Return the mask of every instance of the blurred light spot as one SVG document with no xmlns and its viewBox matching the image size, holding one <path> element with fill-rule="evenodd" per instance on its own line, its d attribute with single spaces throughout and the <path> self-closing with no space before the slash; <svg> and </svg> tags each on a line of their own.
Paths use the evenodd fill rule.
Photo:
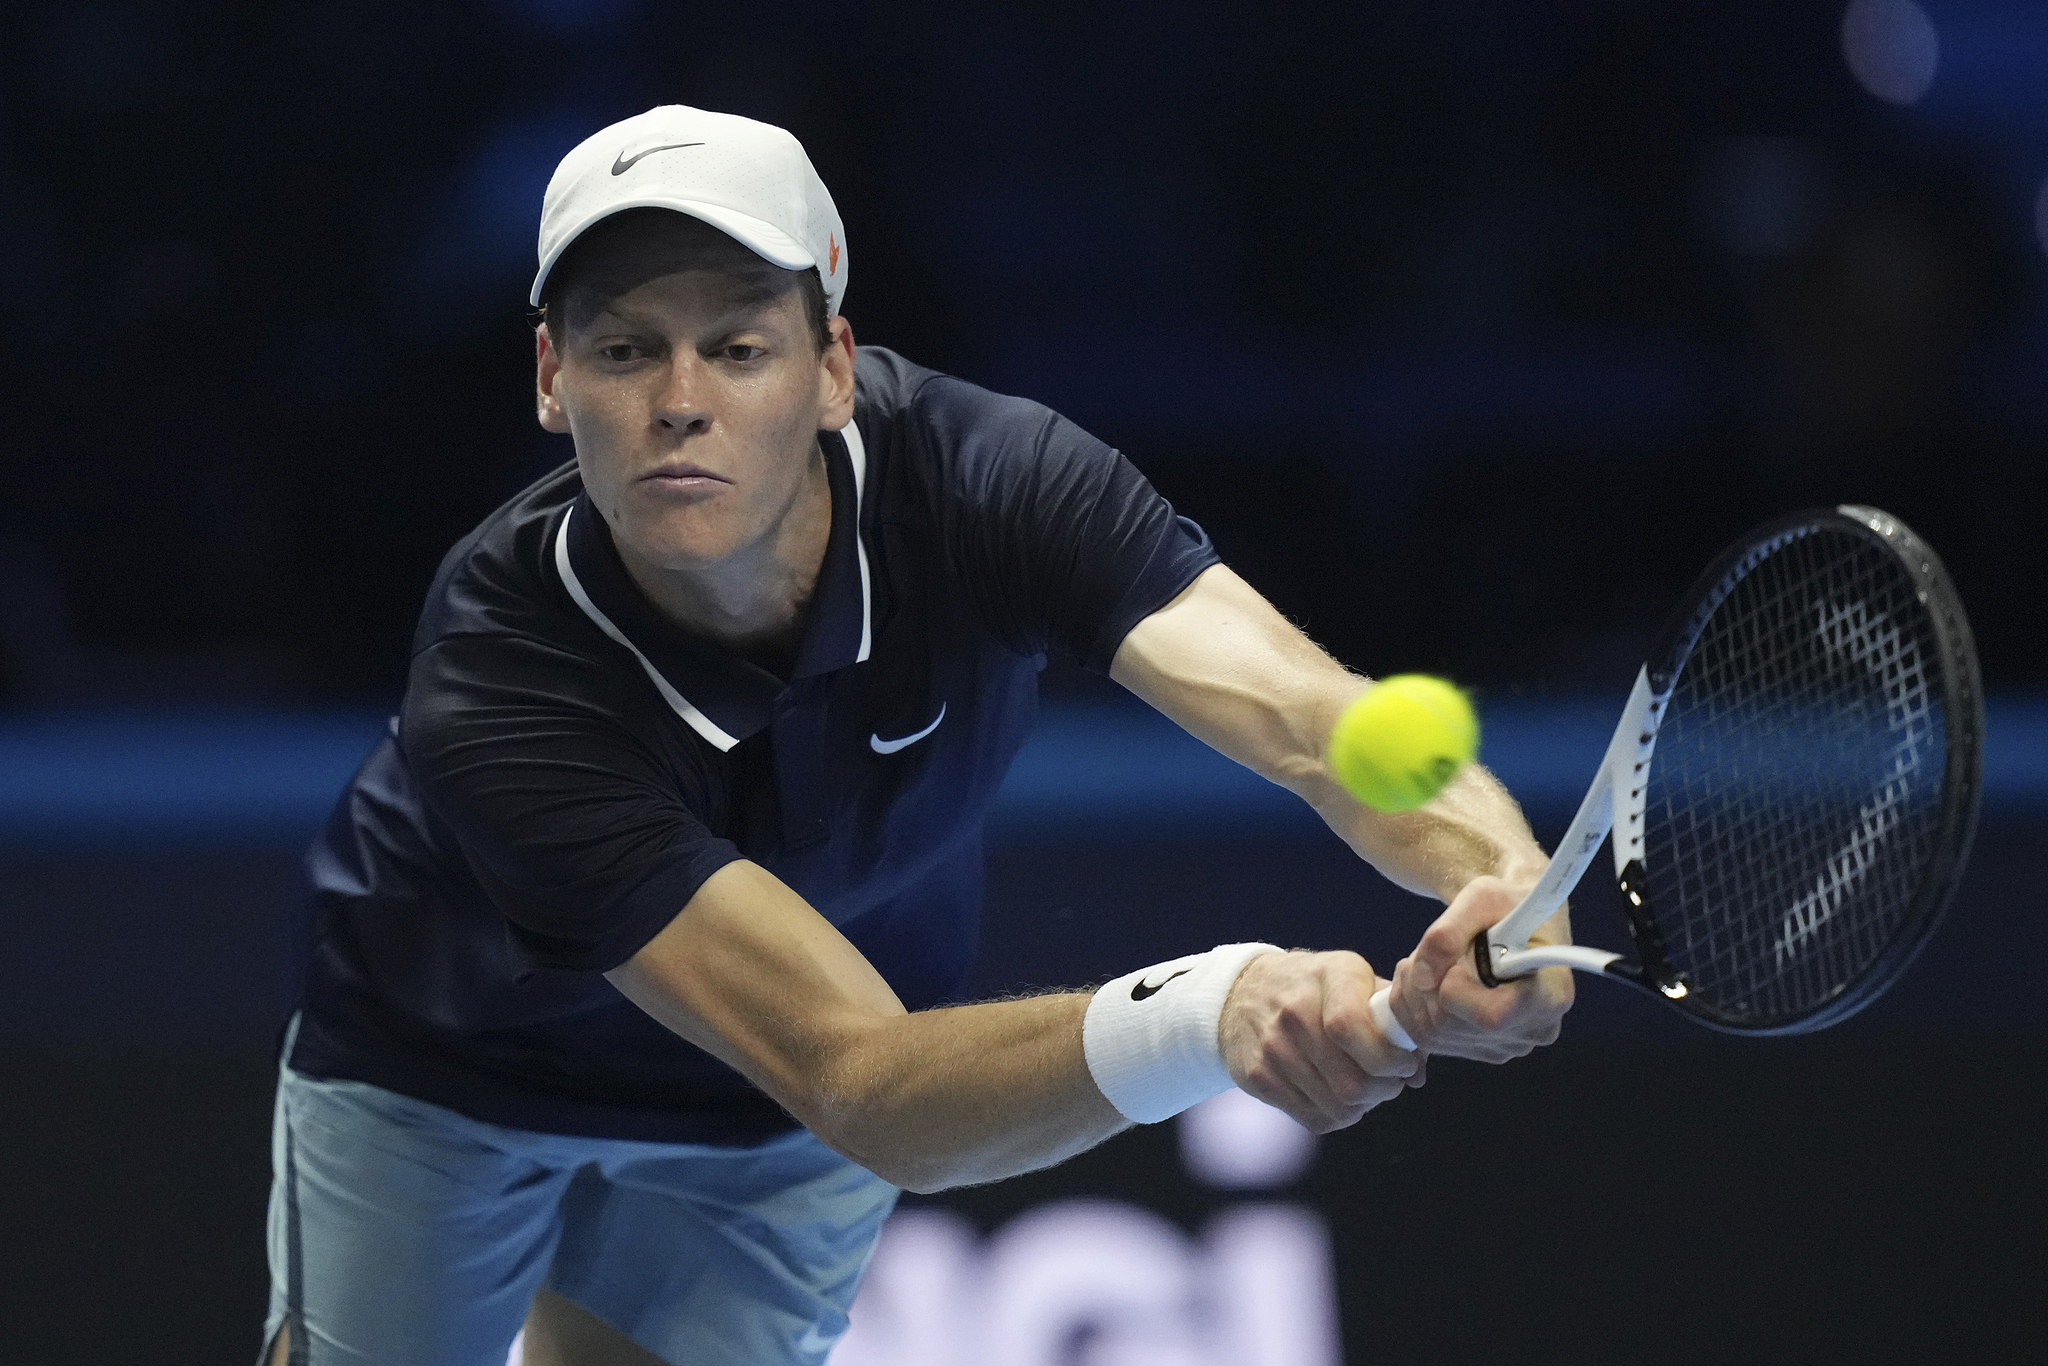
<svg viewBox="0 0 2048 1366">
<path fill-rule="evenodd" d="M 1806 141 L 1789 137 L 1742 137 L 1721 140 L 1709 154 L 1702 176 L 1702 207 L 1713 234 L 1727 250 L 1741 256 L 1776 257 L 1793 254 L 1808 244 L 1821 223 L 1825 204 L 1825 176 L 1818 155 Z"/>
<path fill-rule="evenodd" d="M 1182 1114 L 1178 1123 L 1183 1160 L 1190 1173 L 1209 1185 L 1227 1189 L 1265 1188 L 1283 1185 L 1299 1177 L 1314 1157 L 1317 1138 L 1286 1114 L 1234 1088 L 1205 1101 Z"/>
<path fill-rule="evenodd" d="M 1926 94 L 1935 77 L 1939 59 L 1939 36 L 1930 18 L 1915 0 L 1850 0 L 1842 20 L 1842 49 L 1850 70 L 1867 91 L 1878 98 L 1897 105 L 1914 105 Z"/>
</svg>

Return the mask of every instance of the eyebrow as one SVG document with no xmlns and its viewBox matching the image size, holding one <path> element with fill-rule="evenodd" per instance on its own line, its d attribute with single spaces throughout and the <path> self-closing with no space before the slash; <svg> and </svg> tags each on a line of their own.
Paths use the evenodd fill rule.
<svg viewBox="0 0 2048 1366">
<path fill-rule="evenodd" d="M 756 312 L 777 302 L 787 290 L 780 281 L 760 276 L 744 279 L 738 276 L 728 276 L 740 285 L 716 316 L 723 321 L 740 314 Z M 600 319 L 608 316 L 630 327 L 646 327 L 652 320 L 646 315 L 620 310 L 616 299 L 591 313 L 584 328 L 595 327 Z"/>
</svg>

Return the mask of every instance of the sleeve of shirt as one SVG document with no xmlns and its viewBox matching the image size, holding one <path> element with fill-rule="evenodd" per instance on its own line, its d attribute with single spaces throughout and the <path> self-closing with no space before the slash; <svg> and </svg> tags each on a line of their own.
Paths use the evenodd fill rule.
<svg viewBox="0 0 2048 1366">
<path fill-rule="evenodd" d="M 1175 510 L 1121 454 L 1045 406 L 1025 400 L 1000 396 L 959 380 L 939 376 L 922 388 L 918 407 L 937 473 L 939 514 L 950 564 L 978 603 L 984 620 L 1015 649 L 1061 653 L 1086 669 L 1106 673 L 1127 632 L 1141 620 L 1167 604 L 1219 558 L 1201 528 Z"/>
<path fill-rule="evenodd" d="M 623 963 L 671 921 L 713 872 L 742 856 L 732 843 L 713 834 L 701 813 L 709 809 L 706 776 L 674 742 L 668 727 L 648 723 L 632 689 L 639 678 L 567 649 L 521 636 L 475 635 L 443 638 L 415 656 L 401 723 L 401 748 L 428 801 L 455 832 L 480 883 L 507 919 L 514 943 L 540 966 L 602 972 Z"/>
</svg>

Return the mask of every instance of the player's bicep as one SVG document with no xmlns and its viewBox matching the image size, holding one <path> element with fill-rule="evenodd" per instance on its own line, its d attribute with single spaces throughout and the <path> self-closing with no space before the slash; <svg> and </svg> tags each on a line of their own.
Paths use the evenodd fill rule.
<svg viewBox="0 0 2048 1366">
<path fill-rule="evenodd" d="M 1111 677 L 1209 745 L 1276 782 L 1295 788 L 1320 777 L 1324 744 L 1340 710 L 1367 684 L 1328 656 L 1228 567 L 1218 564 L 1204 571 L 1185 591 L 1130 629 L 1112 659 Z"/>
<path fill-rule="evenodd" d="M 845 1056 L 874 1024 L 907 1013 L 893 991 L 854 946 L 795 892 L 758 865 L 740 860 L 726 865 L 704 882 L 672 921 L 628 960 L 605 974 L 622 993 L 670 1030 L 735 1068 L 799 1118 L 810 1124 Z"/>
</svg>

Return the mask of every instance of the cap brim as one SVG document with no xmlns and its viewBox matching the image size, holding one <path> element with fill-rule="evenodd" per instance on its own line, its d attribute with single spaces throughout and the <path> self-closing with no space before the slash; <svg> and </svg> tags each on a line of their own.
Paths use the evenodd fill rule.
<svg viewBox="0 0 2048 1366">
<path fill-rule="evenodd" d="M 566 250 L 597 222 L 623 211 L 636 208 L 663 208 L 695 217 L 718 228 L 771 263 L 785 269 L 798 270 L 817 266 L 816 257 L 784 232 L 762 220 L 721 205 L 656 196 L 649 196 L 608 205 L 568 231 L 541 264 L 530 291 L 529 304 L 538 307 L 547 277 Z"/>
</svg>

